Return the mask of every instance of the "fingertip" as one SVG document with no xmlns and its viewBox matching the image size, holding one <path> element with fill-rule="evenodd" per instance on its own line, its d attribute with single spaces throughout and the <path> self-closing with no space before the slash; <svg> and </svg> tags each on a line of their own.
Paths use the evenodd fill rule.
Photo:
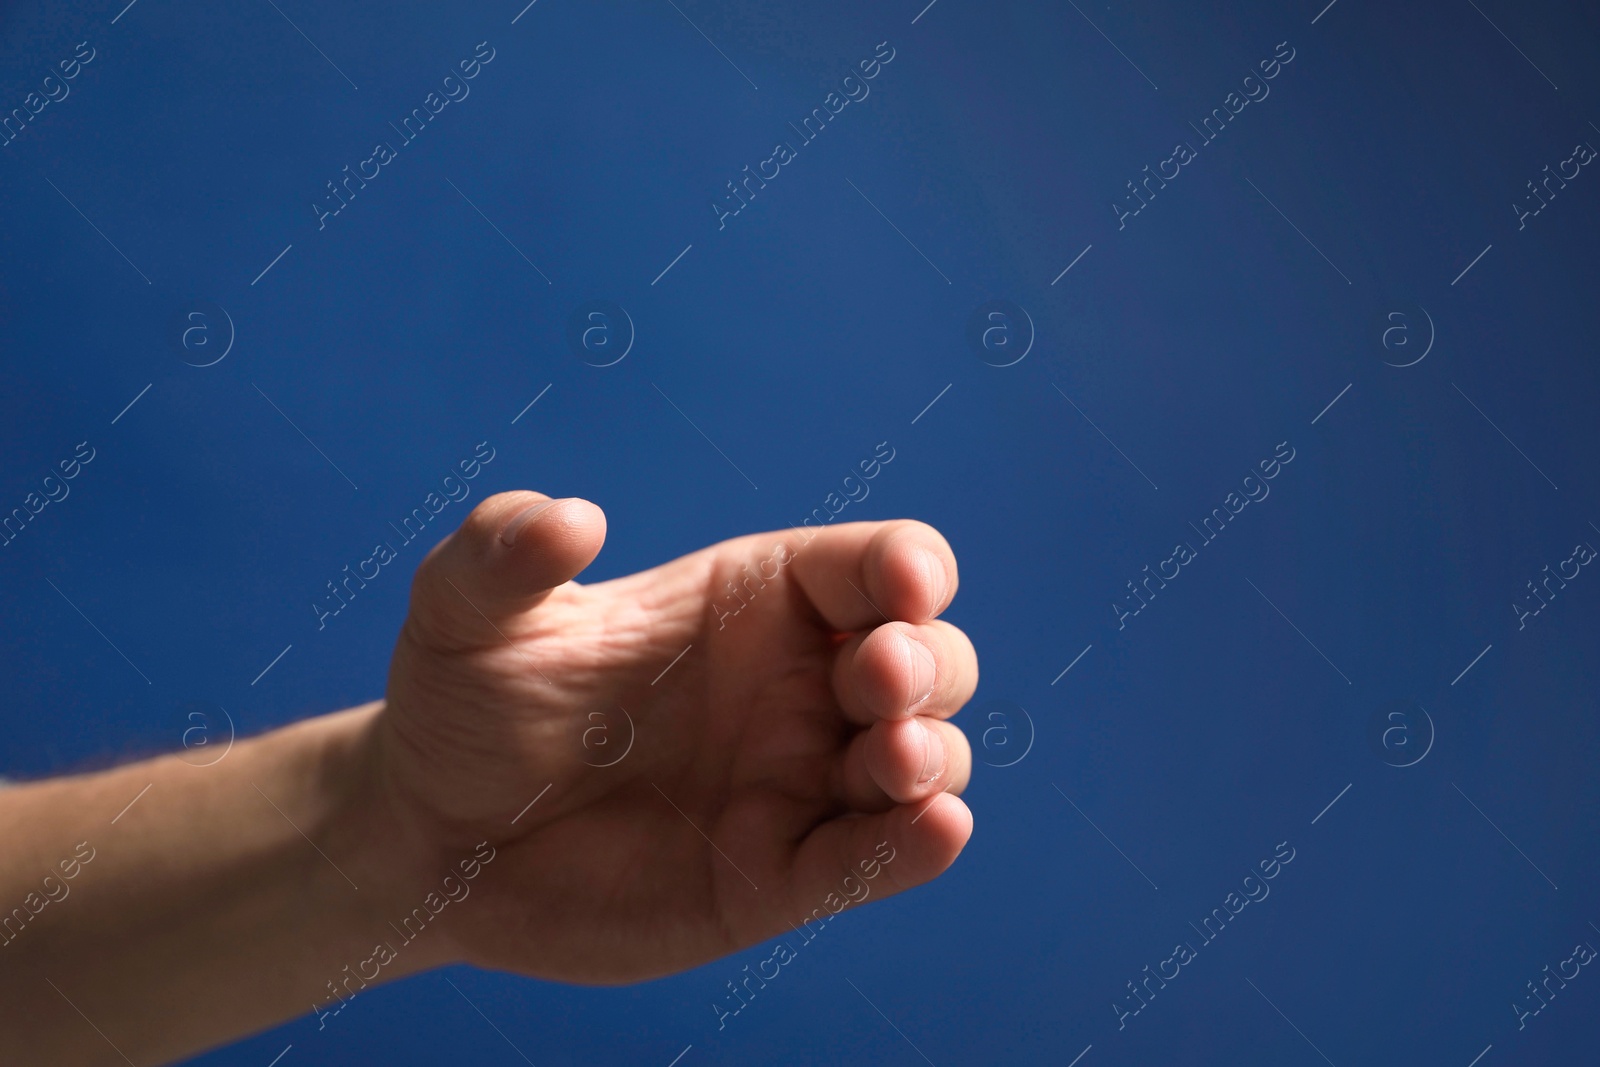
<svg viewBox="0 0 1600 1067">
<path fill-rule="evenodd" d="M 542 570 L 570 578 L 587 566 L 599 552 L 608 530 L 604 511 L 590 501 L 576 497 L 549 499 L 537 494 L 527 494 L 520 507 L 507 508 L 497 540 L 515 555 L 528 557 Z"/>
<path fill-rule="evenodd" d="M 491 626 L 537 605 L 552 589 L 576 576 L 594 559 L 603 543 L 606 528 L 604 513 L 593 503 L 576 498 L 553 499 L 533 491 L 515 491 L 488 496 L 474 507 L 457 530 L 434 547 L 419 566 L 412 586 L 412 610 L 430 639 L 452 646 L 473 640 L 487 619 Z"/>
<path fill-rule="evenodd" d="M 890 843 L 904 848 L 908 861 L 902 869 L 906 876 L 905 888 L 931 881 L 945 872 L 957 859 L 969 840 L 973 829 L 973 816 L 966 804 L 953 794 L 940 792 L 918 804 L 904 805 L 893 813 L 899 829 L 890 836 Z"/>
<path fill-rule="evenodd" d="M 935 792 L 961 793 L 970 781 L 971 755 L 965 735 L 954 725 L 928 717 L 914 716 L 906 720 L 877 722 L 863 736 L 865 766 L 875 785 L 897 804 L 912 804 Z"/>
<path fill-rule="evenodd" d="M 833 892 L 839 884 L 839 872 L 859 869 L 867 879 L 886 876 L 882 886 L 891 894 L 910 890 L 938 878 L 952 865 L 971 836 L 972 814 L 961 800 L 948 794 L 939 794 L 919 803 L 901 805 L 879 814 L 839 817 L 812 829 L 800 843 L 792 861 L 801 900 L 808 902 L 815 896 Z"/>
<path fill-rule="evenodd" d="M 919 805 L 913 805 L 910 826 L 920 827 L 923 835 L 935 848 L 947 850 L 950 856 L 945 864 L 952 862 L 970 839 L 974 826 L 974 818 L 971 810 L 963 800 L 952 793 L 941 792 L 935 794 Z"/>
<path fill-rule="evenodd" d="M 951 624 L 938 619 L 919 624 L 892 622 L 851 637 L 840 645 L 833 669 L 833 688 L 847 720 L 866 726 L 877 720 L 900 721 L 917 714 L 947 719 L 957 713 L 973 695 L 978 681 L 977 653 L 967 635 Z"/>
<path fill-rule="evenodd" d="M 849 657 L 847 675 L 862 710 L 885 720 L 905 719 L 912 714 L 911 707 L 930 694 L 937 680 L 937 665 L 933 653 L 892 623 L 877 628 L 863 638 Z"/>
<path fill-rule="evenodd" d="M 957 578 L 955 557 L 944 537 L 934 528 L 924 523 L 909 520 L 886 529 L 876 561 L 876 586 L 880 595 L 880 608 L 893 619 L 910 622 L 921 622 L 934 618 L 947 607 L 954 594 Z"/>
<path fill-rule="evenodd" d="M 583 498 L 569 497 L 551 501 L 548 509 L 536 515 L 541 531 L 541 538 L 549 549 L 569 548 L 589 550 L 589 559 L 598 551 L 607 533 L 607 522 L 605 514 L 599 506 Z"/>
</svg>

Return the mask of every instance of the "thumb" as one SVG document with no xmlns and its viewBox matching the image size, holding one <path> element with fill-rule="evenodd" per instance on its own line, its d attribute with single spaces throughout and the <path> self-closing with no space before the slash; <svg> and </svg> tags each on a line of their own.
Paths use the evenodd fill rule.
<svg viewBox="0 0 1600 1067">
<path fill-rule="evenodd" d="M 591 563 L 603 544 L 607 525 L 603 511 L 596 505 L 580 498 L 551 499 L 537 492 L 517 491 L 493 495 L 477 505 L 458 529 L 433 549 L 419 567 L 412 586 L 411 615 L 427 638 L 443 647 L 467 647 L 496 642 L 509 634 L 516 617 L 539 604 L 553 588 L 570 580 Z"/>
</svg>

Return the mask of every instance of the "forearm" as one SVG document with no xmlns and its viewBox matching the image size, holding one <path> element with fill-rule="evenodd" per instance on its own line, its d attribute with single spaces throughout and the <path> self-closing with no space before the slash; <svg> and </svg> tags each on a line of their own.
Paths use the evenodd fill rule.
<svg viewBox="0 0 1600 1067">
<path fill-rule="evenodd" d="M 171 756 L 93 774 L 0 790 L 0 1060 L 8 1062 L 110 1063 L 163 1061 L 307 1012 L 332 1000 L 353 967 L 373 956 L 374 941 L 392 940 L 390 900 L 411 880 L 411 835 L 372 805 L 370 728 L 380 706 L 368 705 L 240 742 L 214 766 L 196 767 Z M 443 939 L 422 938 L 381 969 L 382 982 L 444 961 L 449 951 Z"/>
</svg>

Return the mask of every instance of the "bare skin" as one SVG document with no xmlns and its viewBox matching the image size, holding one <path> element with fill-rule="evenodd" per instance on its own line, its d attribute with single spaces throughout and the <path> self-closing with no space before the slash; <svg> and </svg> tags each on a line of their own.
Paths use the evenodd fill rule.
<svg viewBox="0 0 1600 1067">
<path fill-rule="evenodd" d="M 918 522 L 861 523 L 732 539 L 641 573 L 589 586 L 571 581 L 601 550 L 606 520 L 592 503 L 519 491 L 488 498 L 419 567 L 383 700 L 244 741 L 211 767 L 172 757 L 0 791 L 0 920 L 23 909 L 0 933 L 0 1058 L 8 1062 L 143 1064 L 176 1058 L 315 1010 L 325 1027 L 354 991 L 458 961 L 573 983 L 621 984 L 681 971 L 787 931 L 818 911 L 843 907 L 841 882 L 873 865 L 873 900 L 932 880 L 954 861 L 971 833 L 971 814 L 960 800 L 972 761 L 963 732 L 948 722 L 977 686 L 976 652 L 961 631 L 937 619 L 957 590 L 956 559 L 939 533 Z"/>
</svg>

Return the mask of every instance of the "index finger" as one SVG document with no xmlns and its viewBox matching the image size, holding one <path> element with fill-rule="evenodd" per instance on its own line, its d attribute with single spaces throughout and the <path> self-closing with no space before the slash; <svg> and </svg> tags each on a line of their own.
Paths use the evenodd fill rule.
<svg viewBox="0 0 1600 1067">
<path fill-rule="evenodd" d="M 837 631 L 850 632 L 892 621 L 923 623 L 936 617 L 950 604 L 959 583 L 955 556 L 945 538 L 930 525 L 914 520 L 900 520 L 850 523 L 820 528 L 796 548 L 792 564 L 795 580 L 826 623 Z M 795 528 L 810 534 L 809 528 Z"/>
</svg>

